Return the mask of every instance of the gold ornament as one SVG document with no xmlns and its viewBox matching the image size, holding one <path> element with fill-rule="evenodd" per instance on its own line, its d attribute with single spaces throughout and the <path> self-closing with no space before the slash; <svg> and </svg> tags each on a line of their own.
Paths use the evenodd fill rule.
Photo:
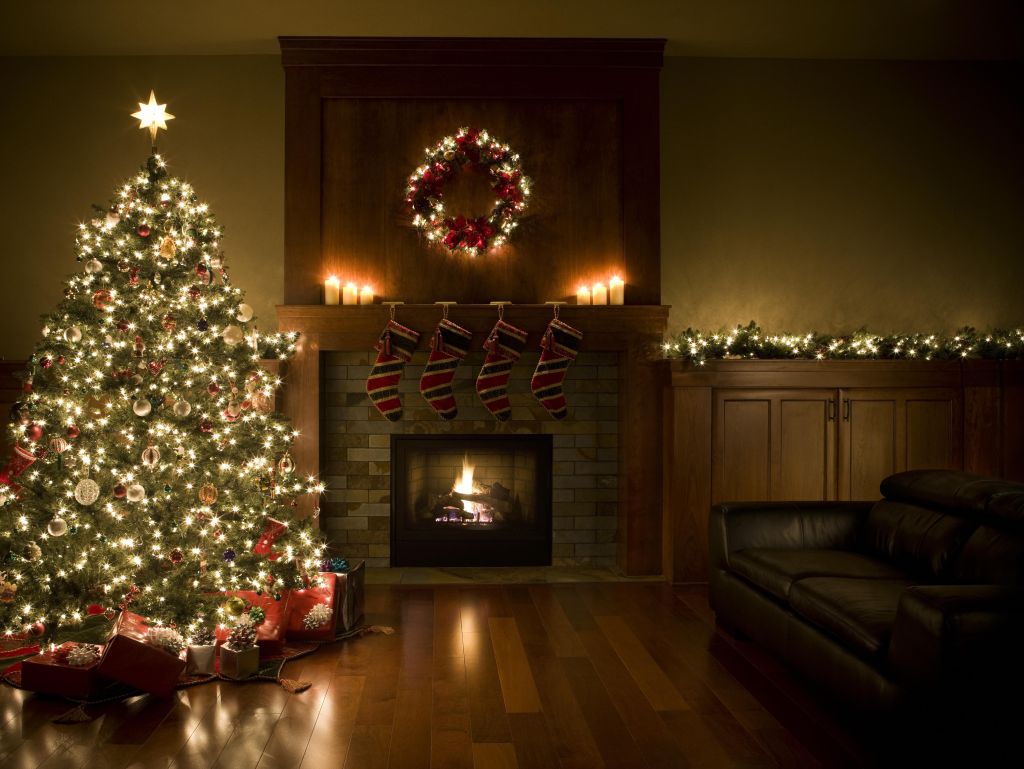
<svg viewBox="0 0 1024 769">
<path fill-rule="evenodd" d="M 50 536 L 55 537 L 60 537 L 67 533 L 68 527 L 67 522 L 58 516 L 55 516 L 47 525 L 47 531 Z"/>
<path fill-rule="evenodd" d="M 261 390 L 254 393 L 251 400 L 253 405 L 257 412 L 264 414 L 272 413 L 274 409 L 273 397 Z"/>
<path fill-rule="evenodd" d="M 149 467 L 154 467 L 159 463 L 161 455 L 159 449 L 154 446 L 148 446 L 142 453 L 142 460 L 145 465 Z"/>
<path fill-rule="evenodd" d="M 159 250 L 159 254 L 161 258 L 167 261 L 172 261 L 175 257 L 177 252 L 177 248 L 173 239 L 169 234 L 162 239 Z"/>
<path fill-rule="evenodd" d="M 42 551 L 39 545 L 34 541 L 26 544 L 23 551 L 24 558 L 29 561 L 34 561 L 40 558 L 42 554 Z"/>
<path fill-rule="evenodd" d="M 147 399 L 140 398 L 133 402 L 133 410 L 136 415 L 142 417 L 148 416 L 152 410 L 152 403 Z"/>
<path fill-rule="evenodd" d="M 179 400 L 174 403 L 173 412 L 177 417 L 187 417 L 191 411 L 191 406 L 186 400 Z"/>
<path fill-rule="evenodd" d="M 218 490 L 212 483 L 206 483 L 201 486 L 198 491 L 198 498 L 203 504 L 208 506 L 214 504 L 218 497 Z"/>
<path fill-rule="evenodd" d="M 51 439 L 49 443 L 50 450 L 57 454 L 61 454 L 69 448 L 70 444 L 64 438 L 56 437 Z"/>
<path fill-rule="evenodd" d="M 231 596 L 222 606 L 225 613 L 232 617 L 239 617 L 245 612 L 245 601 L 241 598 L 237 596 Z"/>
<path fill-rule="evenodd" d="M 5 603 L 10 603 L 14 602 L 17 592 L 17 585 L 4 579 L 0 581 L 0 602 Z"/>
<path fill-rule="evenodd" d="M 140 484 L 136 483 L 128 486 L 126 494 L 127 500 L 134 503 L 141 502 L 146 498 L 146 489 Z"/>
<path fill-rule="evenodd" d="M 84 506 L 88 506 L 94 503 L 98 498 L 100 491 L 98 484 L 90 478 L 84 478 L 78 482 L 74 490 L 74 496 L 77 502 Z"/>
<path fill-rule="evenodd" d="M 65 341 L 71 344 L 79 342 L 82 338 L 82 332 L 77 326 L 73 326 L 66 329 L 64 333 Z"/>
</svg>

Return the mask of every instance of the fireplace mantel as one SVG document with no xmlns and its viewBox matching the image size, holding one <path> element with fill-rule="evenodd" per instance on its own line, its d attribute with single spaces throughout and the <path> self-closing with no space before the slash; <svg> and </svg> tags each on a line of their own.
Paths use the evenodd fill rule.
<svg viewBox="0 0 1024 769">
<path fill-rule="evenodd" d="M 619 469 L 619 565 L 627 575 L 656 575 L 662 573 L 662 399 L 668 369 L 659 359 L 658 349 L 666 329 L 669 306 L 641 305 L 582 307 L 568 305 L 560 308 L 560 318 L 584 332 L 582 350 L 616 352 L 619 356 Z M 302 436 L 293 450 L 299 468 L 306 471 L 320 466 L 321 352 L 370 350 L 374 347 L 390 313 L 385 305 L 358 306 L 284 305 L 277 307 L 279 329 L 301 333 L 297 355 L 286 365 L 282 407 Z M 526 349 L 537 349 L 543 329 L 554 314 L 550 305 L 508 305 L 503 313 L 506 320 L 529 331 Z M 451 305 L 450 318 L 473 333 L 473 345 L 479 348 L 498 317 L 497 309 L 491 305 Z M 421 348 L 426 349 L 434 326 L 443 315 L 440 305 L 412 304 L 398 307 L 396 320 L 421 332 Z M 300 513 L 310 514 L 309 506 Z"/>
</svg>

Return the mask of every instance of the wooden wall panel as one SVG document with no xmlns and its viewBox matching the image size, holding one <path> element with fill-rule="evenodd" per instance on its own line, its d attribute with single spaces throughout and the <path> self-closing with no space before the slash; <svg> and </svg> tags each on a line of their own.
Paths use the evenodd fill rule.
<svg viewBox="0 0 1024 769">
<path fill-rule="evenodd" d="M 620 104 L 613 100 L 536 100 L 523 102 L 495 100 L 328 99 L 323 102 L 322 248 L 324 271 L 376 287 L 382 298 L 417 303 L 447 300 L 473 304 L 501 300 L 525 303 L 570 299 L 578 284 L 605 280 L 614 272 L 630 276 L 623 261 L 622 193 L 622 126 Z M 521 154 L 524 173 L 536 181 L 526 211 L 508 245 L 473 259 L 430 244 L 412 225 L 403 202 L 408 174 L 422 163 L 424 147 L 432 147 L 441 136 L 454 134 L 460 126 L 485 127 Z M 446 189 L 446 209 L 453 214 L 486 215 L 494 199 L 485 173 L 466 171 Z"/>
</svg>

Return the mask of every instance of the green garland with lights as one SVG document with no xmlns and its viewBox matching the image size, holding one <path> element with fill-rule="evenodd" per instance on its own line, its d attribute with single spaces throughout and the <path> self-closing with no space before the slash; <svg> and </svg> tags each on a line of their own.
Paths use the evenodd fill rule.
<svg viewBox="0 0 1024 769">
<path fill-rule="evenodd" d="M 767 334 L 752 320 L 748 325 L 710 332 L 689 328 L 664 342 L 663 349 L 666 358 L 684 360 L 703 366 L 708 359 L 791 359 L 836 360 L 885 359 L 896 360 L 1016 359 L 1024 358 L 1024 329 L 980 332 L 971 327 L 960 328 L 952 337 L 935 334 L 902 334 L 880 335 L 862 329 L 853 333 L 833 336 L 811 332 L 800 334 Z"/>
</svg>

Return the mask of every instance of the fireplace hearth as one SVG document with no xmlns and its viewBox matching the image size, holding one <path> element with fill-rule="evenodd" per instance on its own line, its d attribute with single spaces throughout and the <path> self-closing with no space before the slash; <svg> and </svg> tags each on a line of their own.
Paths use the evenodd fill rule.
<svg viewBox="0 0 1024 769">
<path fill-rule="evenodd" d="M 547 435 L 434 435 L 391 436 L 391 563 L 395 566 L 480 566 L 547 565 L 551 563 L 552 540 L 552 438 Z"/>
</svg>

